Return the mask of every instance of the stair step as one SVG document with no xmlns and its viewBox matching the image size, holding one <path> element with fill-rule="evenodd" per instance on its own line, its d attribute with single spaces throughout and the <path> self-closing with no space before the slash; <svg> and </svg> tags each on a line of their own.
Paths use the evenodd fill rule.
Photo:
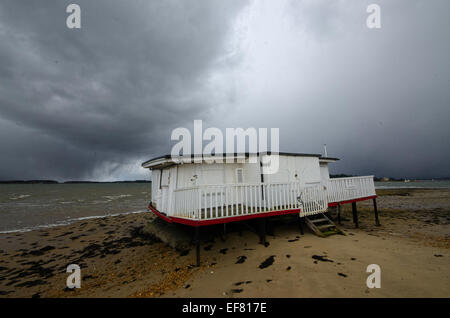
<svg viewBox="0 0 450 318">
<path fill-rule="evenodd" d="M 329 220 L 325 218 L 322 218 L 318 219 L 312 219 L 311 222 L 316 223 L 327 221 L 328 222 Z"/>
<path fill-rule="evenodd" d="M 325 224 L 327 225 L 323 225 L 315 226 L 320 229 L 334 227 L 336 226 L 333 224 Z"/>
<path fill-rule="evenodd" d="M 321 237 L 326 237 L 335 234 L 341 234 L 345 235 L 345 233 L 340 230 L 325 214 L 318 214 L 311 217 L 306 216 L 305 219 L 308 226 L 315 234 Z M 312 217 L 318 217 L 314 219 Z M 319 223 L 323 223 L 321 224 L 319 226 Z"/>
</svg>

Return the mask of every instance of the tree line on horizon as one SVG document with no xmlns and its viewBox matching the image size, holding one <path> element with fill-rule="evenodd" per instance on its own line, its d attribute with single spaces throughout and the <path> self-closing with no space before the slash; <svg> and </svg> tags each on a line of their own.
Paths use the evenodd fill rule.
<svg viewBox="0 0 450 318">
<path fill-rule="evenodd" d="M 111 181 L 67 181 L 61 182 L 54 180 L 0 180 L 0 184 L 74 184 L 93 183 L 97 183 L 101 184 L 106 183 L 151 183 L 151 180 L 133 180 Z M 431 178 L 427 179 L 415 178 L 405 178 L 383 177 L 379 177 L 375 176 L 373 181 L 400 181 L 411 180 L 415 181 L 422 180 L 450 180 L 450 177 Z M 330 174 L 330 178 L 339 178 L 354 177 L 353 175 L 343 174 Z"/>
<path fill-rule="evenodd" d="M 0 184 L 68 184 L 89 183 L 151 183 L 151 181 L 149 180 L 136 180 L 112 181 L 105 182 L 99 181 L 67 181 L 61 182 L 54 180 L 7 180 L 5 181 L 0 181 Z"/>
</svg>

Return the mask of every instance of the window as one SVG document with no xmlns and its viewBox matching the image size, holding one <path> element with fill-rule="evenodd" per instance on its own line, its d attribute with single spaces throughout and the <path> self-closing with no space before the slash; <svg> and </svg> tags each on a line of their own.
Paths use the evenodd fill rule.
<svg viewBox="0 0 450 318">
<path fill-rule="evenodd" d="M 242 168 L 238 168 L 237 170 L 236 168 L 236 179 L 237 183 L 241 183 L 245 182 L 243 180 L 243 170 Z"/>
<path fill-rule="evenodd" d="M 163 187 L 167 187 L 169 185 L 170 179 L 170 173 L 168 169 L 164 169 L 166 170 L 162 170 L 161 180 L 160 181 L 160 186 Z"/>
</svg>

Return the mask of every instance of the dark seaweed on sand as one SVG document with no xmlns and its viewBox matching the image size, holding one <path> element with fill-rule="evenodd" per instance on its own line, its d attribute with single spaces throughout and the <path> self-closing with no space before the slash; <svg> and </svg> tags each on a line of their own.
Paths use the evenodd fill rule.
<svg viewBox="0 0 450 318">
<path fill-rule="evenodd" d="M 93 243 L 81 250 L 76 252 L 76 253 L 80 255 L 77 259 L 73 260 L 72 263 L 79 264 L 85 259 L 99 256 L 99 257 L 103 258 L 107 255 L 114 255 L 119 253 L 122 249 L 140 246 L 150 245 L 160 241 L 153 236 L 142 233 L 142 226 L 133 228 L 130 232 L 130 237 L 123 237 L 119 239 L 105 242 L 101 245 L 99 244 Z"/>
<path fill-rule="evenodd" d="M 188 249 L 180 251 L 180 256 L 185 256 L 189 254 L 190 250 Z"/>
<path fill-rule="evenodd" d="M 220 253 L 225 254 L 226 254 L 226 253 L 228 249 L 226 248 L 224 248 L 220 250 Z"/>
<path fill-rule="evenodd" d="M 246 256 L 239 256 L 237 259 L 237 260 L 236 264 L 240 264 L 244 263 L 247 258 Z"/>
<path fill-rule="evenodd" d="M 259 265 L 259 268 L 262 269 L 266 268 L 270 266 L 274 263 L 274 259 L 275 255 L 272 255 Z"/>
<path fill-rule="evenodd" d="M 31 287 L 39 285 L 43 285 L 47 283 L 46 282 L 42 280 L 38 279 L 37 280 L 22 282 L 24 283 L 20 283 L 16 285 L 14 286 L 16 287 Z"/>
<path fill-rule="evenodd" d="M 324 262 L 335 262 L 332 260 L 328 259 L 324 256 L 317 255 L 313 255 L 312 258 L 316 260 L 318 260 Z"/>
<path fill-rule="evenodd" d="M 33 250 L 29 252 L 26 252 L 26 250 L 22 250 L 24 251 L 21 256 L 33 255 L 34 256 L 40 256 L 44 254 L 46 252 L 55 249 L 55 247 L 53 246 L 46 246 L 42 248 L 37 250 Z"/>
</svg>

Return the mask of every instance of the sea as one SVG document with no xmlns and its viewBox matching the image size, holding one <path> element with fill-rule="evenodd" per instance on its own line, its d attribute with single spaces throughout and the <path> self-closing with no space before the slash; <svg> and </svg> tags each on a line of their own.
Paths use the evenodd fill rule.
<svg viewBox="0 0 450 318">
<path fill-rule="evenodd" d="M 0 233 L 22 232 L 69 224 L 82 220 L 125 214 L 140 213 L 146 213 L 151 194 L 151 183 L 67 183 L 65 184 L 0 184 Z M 380 189 L 411 188 L 450 188 L 450 181 L 412 181 L 410 182 L 375 182 L 375 188 Z"/>
<path fill-rule="evenodd" d="M 151 183 L 79 183 L 73 184 L 68 183 L 64 184 L 0 184 L 0 233 L 22 232 L 51 227 L 70 224 L 81 220 L 125 214 L 148 212 L 147 207 L 150 200 Z"/>
<path fill-rule="evenodd" d="M 409 181 L 411 182 L 395 181 L 375 182 L 375 189 L 388 189 L 411 188 L 417 188 L 440 189 L 450 189 L 450 180 L 420 180 L 418 181 Z"/>
</svg>

